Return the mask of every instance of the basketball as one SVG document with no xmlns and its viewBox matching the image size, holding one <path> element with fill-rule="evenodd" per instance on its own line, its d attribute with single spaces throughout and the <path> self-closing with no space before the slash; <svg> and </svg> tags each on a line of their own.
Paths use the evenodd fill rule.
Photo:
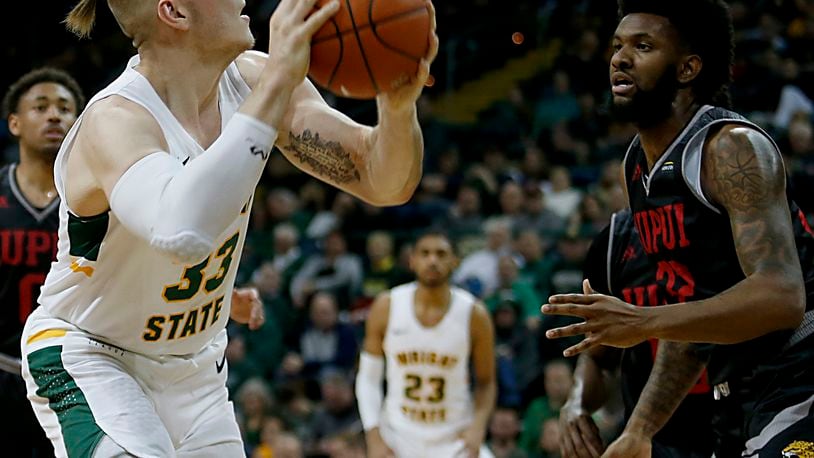
<svg viewBox="0 0 814 458">
<path fill-rule="evenodd" d="M 429 0 L 342 0 L 338 11 L 312 38 L 309 75 L 314 82 L 337 95 L 357 99 L 370 99 L 382 92 L 387 92 L 398 87 L 418 72 L 420 60 L 427 54 L 430 42 L 430 27 Z M 318 0 L 319 7 L 330 0 Z"/>
</svg>

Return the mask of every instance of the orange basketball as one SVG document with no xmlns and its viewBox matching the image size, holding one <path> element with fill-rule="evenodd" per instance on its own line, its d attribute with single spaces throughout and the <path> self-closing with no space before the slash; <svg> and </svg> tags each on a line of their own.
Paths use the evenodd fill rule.
<svg viewBox="0 0 814 458">
<path fill-rule="evenodd" d="M 430 36 L 429 0 L 340 0 L 340 10 L 312 38 L 309 76 L 319 85 L 340 96 L 361 99 L 371 99 L 381 92 L 386 92 L 398 86 L 408 78 L 417 74 L 420 61 L 428 52 Z M 318 7 L 330 0 L 318 0 Z"/>
</svg>

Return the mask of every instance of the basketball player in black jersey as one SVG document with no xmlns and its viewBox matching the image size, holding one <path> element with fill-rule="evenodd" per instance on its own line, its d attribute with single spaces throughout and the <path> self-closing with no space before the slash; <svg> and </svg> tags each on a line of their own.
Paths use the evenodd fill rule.
<svg viewBox="0 0 814 458">
<path fill-rule="evenodd" d="M 605 403 L 608 395 L 606 378 L 621 364 L 621 386 L 626 419 L 630 417 L 650 374 L 658 343 L 654 338 L 650 340 L 624 350 L 603 346 L 592 348 L 579 356 L 575 373 L 575 383 L 568 400 L 560 412 L 561 433 L 560 437 L 562 458 L 598 458 L 605 448 L 590 415 Z M 585 277 L 597 292 L 614 296 L 637 306 L 659 306 L 665 303 L 664 293 L 656 281 L 655 273 L 643 249 L 629 209 L 613 214 L 610 225 L 594 239 L 586 259 Z M 740 423 L 736 421 L 722 422 L 720 416 L 713 417 L 713 399 L 707 375 L 703 373 L 667 423 L 653 438 L 652 457 L 657 458 L 709 458 L 714 452 L 718 457 L 737 456 L 744 447 L 739 432 Z M 706 355 L 695 352 L 687 355 L 688 370 L 706 366 Z"/>
<path fill-rule="evenodd" d="M 84 97 L 78 83 L 64 71 L 50 68 L 41 68 L 27 73 L 10 86 L 3 100 L 3 116 L 7 120 L 9 131 L 19 142 L 19 162 L 0 167 L 0 353 L 20 358 L 20 338 L 25 320 L 35 307 L 40 288 L 56 252 L 59 201 L 54 182 L 54 160 L 63 139 L 74 122 L 84 103 Z M 0 372 L 0 443 L 5 456 L 53 456 L 52 447 L 37 423 L 26 397 L 23 379 L 19 375 Z"/>
<path fill-rule="evenodd" d="M 688 363 L 687 353 L 709 352 L 707 370 L 717 399 L 746 392 L 742 404 L 746 419 L 743 434 L 746 440 L 744 456 L 775 456 L 814 445 L 814 338 L 813 297 L 812 234 L 802 214 L 787 197 L 786 178 L 780 153 L 772 139 L 757 126 L 723 107 L 732 53 L 732 26 L 727 7 L 722 0 L 620 0 L 620 21 L 613 40 L 614 52 L 610 65 L 614 112 L 637 125 L 638 134 L 625 157 L 624 177 L 634 221 L 642 244 L 669 305 L 661 307 L 636 307 L 612 296 L 597 294 L 577 294 L 552 297 L 543 312 L 584 317 L 584 323 L 547 331 L 550 338 L 585 334 L 585 339 L 565 352 L 569 356 L 599 345 L 629 347 L 652 337 L 664 341 L 659 347 L 653 370 L 622 436 L 607 449 L 606 457 L 649 457 L 652 437 L 664 424 L 700 375 L 701 368 Z"/>
</svg>

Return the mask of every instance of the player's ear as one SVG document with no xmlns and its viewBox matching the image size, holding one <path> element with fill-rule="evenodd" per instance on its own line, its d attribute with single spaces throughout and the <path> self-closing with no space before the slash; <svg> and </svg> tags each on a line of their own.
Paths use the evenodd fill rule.
<svg viewBox="0 0 814 458">
<path fill-rule="evenodd" d="M 17 114 L 12 113 L 8 117 L 7 122 L 9 131 L 13 136 L 18 137 L 20 136 L 20 127 L 19 118 Z"/>
<path fill-rule="evenodd" d="M 189 30 L 189 23 L 186 8 L 181 2 L 174 0 L 159 0 L 157 7 L 158 16 L 159 20 L 172 28 L 179 30 Z"/>
<path fill-rule="evenodd" d="M 685 57 L 679 65 L 677 78 L 680 84 L 685 85 L 691 82 L 697 78 L 701 71 L 703 66 L 703 62 L 698 54 L 692 54 Z"/>
</svg>

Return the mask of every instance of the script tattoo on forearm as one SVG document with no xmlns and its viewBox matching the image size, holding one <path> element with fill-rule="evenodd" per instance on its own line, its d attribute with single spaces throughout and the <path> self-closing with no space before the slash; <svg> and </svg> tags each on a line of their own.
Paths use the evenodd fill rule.
<svg viewBox="0 0 814 458">
<path fill-rule="evenodd" d="M 285 146 L 285 150 L 293 154 L 299 162 L 308 166 L 318 175 L 326 177 L 336 183 L 342 184 L 361 181 L 360 174 L 350 155 L 339 142 L 321 139 L 319 133 L 315 133 L 306 128 L 300 135 L 296 135 L 292 132 L 289 133 L 289 145 Z"/>
<path fill-rule="evenodd" d="M 638 427 L 642 427 L 647 434 L 653 435 L 664 426 L 692 387 L 698 380 L 707 362 L 699 356 L 693 344 L 664 341 L 660 341 L 656 359 L 650 376 L 632 415 L 630 422 L 636 422 Z"/>
</svg>

